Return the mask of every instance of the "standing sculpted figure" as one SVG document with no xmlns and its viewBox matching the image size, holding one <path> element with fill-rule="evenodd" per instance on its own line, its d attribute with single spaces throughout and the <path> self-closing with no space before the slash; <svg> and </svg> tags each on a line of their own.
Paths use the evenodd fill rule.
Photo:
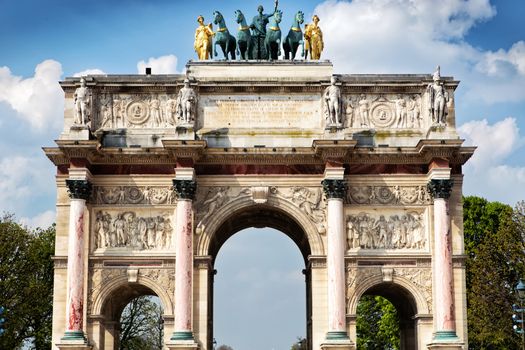
<svg viewBox="0 0 525 350">
<path fill-rule="evenodd" d="M 326 107 L 328 114 L 328 122 L 330 126 L 342 127 L 341 112 L 341 105 L 342 101 L 340 88 L 336 86 L 336 79 L 333 75 L 331 78 L 331 85 L 325 89 L 324 95 L 324 99 Z"/>
<path fill-rule="evenodd" d="M 87 89 L 85 78 L 80 79 L 81 86 L 75 90 L 74 96 L 75 112 L 74 124 L 79 125 L 85 125 L 88 121 L 89 117 L 90 97 L 90 92 L 88 87 Z"/>
<path fill-rule="evenodd" d="M 159 100 L 155 98 L 153 98 L 149 103 L 150 108 L 151 112 L 151 116 L 153 117 L 154 126 L 160 127 L 163 123 L 163 120 Z"/>
<path fill-rule="evenodd" d="M 429 107 L 429 111 L 432 118 L 432 122 L 439 125 L 446 126 L 446 117 L 448 113 L 447 103 L 449 100 L 449 96 L 441 79 L 440 74 L 440 68 L 439 65 L 433 75 L 433 83 L 428 85 L 427 89 L 429 97 L 430 102 Z"/>
<path fill-rule="evenodd" d="M 318 25 L 320 18 L 315 14 L 312 18 L 313 23 L 309 24 L 305 27 L 305 31 L 304 35 L 306 40 L 306 48 L 305 59 L 310 51 L 310 58 L 313 60 L 318 60 L 321 58 L 321 54 L 324 48 L 323 35 L 321 29 Z"/>
<path fill-rule="evenodd" d="M 362 94 L 359 103 L 359 109 L 360 121 L 361 127 L 368 127 L 369 125 L 369 115 L 370 103 L 367 99 L 365 94 Z"/>
<path fill-rule="evenodd" d="M 177 109 L 178 113 L 177 118 L 177 123 L 185 125 L 192 124 L 195 119 L 195 108 L 197 100 L 197 97 L 194 90 L 190 87 L 188 79 L 184 79 L 184 86 L 179 92 L 177 98 Z"/>
<path fill-rule="evenodd" d="M 211 57 L 212 43 L 212 36 L 215 34 L 212 30 L 212 24 L 204 25 L 204 18 L 201 14 L 197 19 L 199 25 L 196 30 L 195 33 L 194 48 L 197 53 L 199 60 L 207 60 Z"/>
<path fill-rule="evenodd" d="M 251 23 L 250 28 L 252 31 L 251 38 L 252 36 L 253 44 L 252 46 L 253 50 L 252 57 L 255 59 L 268 59 L 268 51 L 267 53 L 264 45 L 266 34 L 266 27 L 269 22 L 269 18 L 273 16 L 277 10 L 278 4 L 278 0 L 276 0 L 275 3 L 274 13 L 270 14 L 264 14 L 264 9 L 262 5 L 259 5 L 257 10 L 259 15 L 254 16 Z"/>
</svg>

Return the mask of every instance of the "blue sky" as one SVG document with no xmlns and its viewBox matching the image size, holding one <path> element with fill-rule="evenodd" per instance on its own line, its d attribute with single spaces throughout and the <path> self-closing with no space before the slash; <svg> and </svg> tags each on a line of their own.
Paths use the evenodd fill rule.
<svg viewBox="0 0 525 350">
<path fill-rule="evenodd" d="M 233 11 L 240 8 L 249 19 L 256 14 L 257 5 L 263 4 L 267 13 L 273 8 L 273 1 L 123 1 L 18 0 L 1 2 L 0 23 L 0 211 L 14 212 L 25 224 L 44 226 L 54 221 L 55 212 L 54 169 L 41 150 L 41 146 L 51 146 L 60 133 L 62 126 L 63 95 L 56 81 L 83 72 L 104 72 L 110 74 L 143 72 L 142 66 L 153 66 L 153 73 L 173 73 L 182 71 L 187 60 L 197 57 L 193 51 L 193 39 L 197 16 L 202 14 L 208 23 L 214 10 L 222 11 L 231 30 L 235 28 Z M 333 61 L 336 73 L 431 73 L 439 63 L 443 75 L 452 75 L 461 82 L 456 94 L 456 114 L 459 133 L 467 142 L 478 146 L 477 152 L 465 168 L 464 194 L 481 196 L 513 205 L 525 198 L 525 23 L 522 18 L 525 13 L 525 0 L 446 0 L 438 2 L 430 0 L 282 1 L 279 5 L 284 14 L 282 28 L 289 28 L 293 14 L 301 9 L 308 21 L 314 13 L 319 15 L 325 39 L 324 57 Z M 272 250 L 276 260 L 282 262 L 281 272 L 287 269 L 287 256 L 298 253 L 297 248 L 275 243 L 278 249 Z M 236 235 L 222 249 L 236 249 L 243 235 Z M 233 266 L 242 259 L 232 253 L 233 263 L 224 266 Z M 228 330 L 218 340 L 228 342 Z M 260 323 L 256 332 L 269 331 Z M 260 265 L 259 270 L 262 274 L 270 268 Z M 260 349 L 271 349 L 272 344 L 261 345 Z M 274 348 L 290 347 L 288 343 Z M 288 334 L 291 339 L 300 334 Z M 305 315 L 298 315 L 301 323 Z M 248 245 L 256 250 L 258 245 Z"/>
</svg>

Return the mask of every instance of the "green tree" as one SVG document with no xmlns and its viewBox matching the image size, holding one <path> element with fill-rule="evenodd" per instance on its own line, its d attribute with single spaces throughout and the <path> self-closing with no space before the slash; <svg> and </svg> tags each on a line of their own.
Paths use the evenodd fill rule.
<svg viewBox="0 0 525 350">
<path fill-rule="evenodd" d="M 0 337 L 0 349 L 19 349 L 23 343 L 29 341 L 34 349 L 38 350 L 51 348 L 52 298 L 53 294 L 53 262 L 51 258 L 54 252 L 55 230 L 54 225 L 45 230 L 41 229 L 30 230 L 17 223 L 12 215 L 4 215 L 0 220 L 0 305 L 6 308 L 4 315 L 6 333 Z"/>
<path fill-rule="evenodd" d="M 519 205 L 515 211 L 510 206 L 497 202 L 490 202 L 480 197 L 464 197 L 464 223 L 465 249 L 467 256 L 466 266 L 469 349 L 519 349 L 520 339 L 512 330 L 512 305 L 518 300 L 514 288 L 524 271 L 524 212 Z"/>
<path fill-rule="evenodd" d="M 122 313 L 120 323 L 121 327 L 120 336 L 120 350 L 159 350 L 163 349 L 163 339 L 164 335 L 163 330 L 162 313 L 162 309 L 157 298 L 145 295 L 133 299 L 124 309 Z"/>
<path fill-rule="evenodd" d="M 292 345 L 291 350 L 307 350 L 307 342 L 306 338 L 302 337 L 297 337 L 297 341 Z"/>
<path fill-rule="evenodd" d="M 397 311 L 392 303 L 385 298 L 379 296 L 365 295 L 359 301 L 357 308 L 357 349 L 360 350 L 398 350 L 400 347 L 400 341 L 399 318 Z"/>
</svg>

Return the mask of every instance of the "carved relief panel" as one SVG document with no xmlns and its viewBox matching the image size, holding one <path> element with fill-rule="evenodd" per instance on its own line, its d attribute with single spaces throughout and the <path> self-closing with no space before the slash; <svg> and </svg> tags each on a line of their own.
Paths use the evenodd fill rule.
<svg viewBox="0 0 525 350">
<path fill-rule="evenodd" d="M 422 111 L 422 96 L 419 94 L 362 94 L 360 95 L 349 95 L 345 96 L 343 105 L 344 105 L 346 117 L 346 126 L 351 128 L 366 129 L 419 129 L 423 128 L 428 124 Z"/>
<path fill-rule="evenodd" d="M 95 186 L 93 190 L 93 195 L 90 202 L 94 204 L 105 205 L 156 205 L 171 205 L 176 203 L 176 198 L 175 198 L 172 186 Z"/>
<path fill-rule="evenodd" d="M 109 209 L 105 210 L 95 210 L 92 230 L 95 253 L 126 251 L 137 251 L 170 250 L 174 249 L 173 224 L 173 211 L 168 211 L 161 209 L 144 209 L 112 210 Z"/>
<path fill-rule="evenodd" d="M 195 101 L 189 102 L 185 101 L 183 96 L 179 96 L 175 94 L 99 94 L 97 101 L 97 113 L 98 117 L 94 125 L 93 130 L 101 129 L 106 130 L 110 129 L 131 128 L 153 128 L 160 129 L 169 128 L 188 123 L 187 117 L 184 113 L 188 103 L 195 105 Z M 193 92 L 193 89 L 189 88 L 187 89 Z M 195 119 L 192 114 L 191 119 Z"/>
<path fill-rule="evenodd" d="M 431 198 L 425 185 L 413 186 L 404 186 L 397 185 L 393 186 L 349 186 L 347 193 L 347 202 L 351 204 L 372 205 L 426 205 L 431 204 Z"/>
<path fill-rule="evenodd" d="M 425 210 L 418 209 L 386 209 L 384 210 L 371 210 L 355 212 L 351 212 L 346 218 L 347 238 L 347 250 L 352 251 L 369 250 L 389 252 L 390 251 L 428 251 L 429 247 L 428 238 L 429 237 Z"/>
</svg>

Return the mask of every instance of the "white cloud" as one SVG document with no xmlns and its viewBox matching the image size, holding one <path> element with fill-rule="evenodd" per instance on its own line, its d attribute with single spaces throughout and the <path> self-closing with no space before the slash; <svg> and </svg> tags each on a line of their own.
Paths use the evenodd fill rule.
<svg viewBox="0 0 525 350">
<path fill-rule="evenodd" d="M 469 160 L 469 164 L 473 165 L 476 169 L 483 168 L 487 166 L 503 160 L 513 152 L 519 144 L 520 139 L 518 126 L 515 118 L 509 117 L 490 125 L 486 119 L 470 121 L 460 126 L 458 129 L 459 134 L 464 138 L 467 145 L 474 145 L 478 147 L 472 158 Z"/>
<path fill-rule="evenodd" d="M 87 69 L 80 72 L 74 73 L 73 77 L 80 77 L 90 75 L 103 75 L 107 74 L 103 71 L 97 68 L 92 68 L 94 69 Z"/>
<path fill-rule="evenodd" d="M 13 75 L 8 67 L 0 67 L 0 102 L 6 102 L 11 108 L 17 112 L 17 116 L 29 123 L 33 128 L 39 131 L 51 128 L 59 128 L 62 123 L 63 105 L 63 92 L 58 83 L 62 74 L 61 64 L 53 60 L 46 60 L 36 65 L 34 77 L 23 79 L 22 77 Z"/>
<path fill-rule="evenodd" d="M 504 165 L 505 160 L 520 152 L 523 142 L 523 138 L 520 134 L 515 118 L 509 117 L 490 125 L 487 120 L 473 121 L 463 124 L 458 128 L 458 132 L 466 140 L 466 144 L 478 146 L 477 150 L 464 168 L 465 176 L 465 188 L 464 193 L 468 195 L 478 195 L 492 200 L 496 200 L 511 204 L 521 200 L 525 199 L 525 167 Z"/>
<path fill-rule="evenodd" d="M 166 55 L 154 58 L 156 57 L 151 57 L 146 61 L 142 60 L 137 63 L 137 68 L 138 74 L 145 74 L 145 67 L 152 67 L 152 74 L 177 74 L 177 64 L 178 58 L 174 55 Z"/>
<path fill-rule="evenodd" d="M 485 51 L 474 47 L 465 41 L 465 36 L 477 23 L 488 20 L 497 13 L 488 0 L 447 0 L 438 2 L 430 0 L 369 0 L 339 1 L 329 0 L 318 5 L 314 12 L 320 16 L 325 46 L 323 57 L 332 59 L 336 71 L 354 73 L 432 73 L 435 66 L 441 64 L 443 75 L 453 75 L 463 81 L 462 86 L 467 89 L 466 96 L 469 103 L 482 100 L 488 103 L 525 100 L 525 74 L 512 74 L 512 70 L 525 71 L 524 42 L 517 42 L 509 51 L 500 50 L 496 52 Z"/>
<path fill-rule="evenodd" d="M 34 229 L 39 228 L 45 229 L 52 225 L 56 220 L 56 215 L 55 211 L 47 210 L 33 217 L 27 218 L 29 217 L 23 217 L 19 220 L 21 224 L 29 227 Z"/>
<path fill-rule="evenodd" d="M 47 195 L 54 191 L 54 180 L 51 163 L 44 157 L 35 157 L 19 155 L 10 156 L 4 154 L 0 162 L 0 208 L 8 212 L 20 213 L 30 211 L 35 203 L 31 202 L 36 198 Z"/>
</svg>

